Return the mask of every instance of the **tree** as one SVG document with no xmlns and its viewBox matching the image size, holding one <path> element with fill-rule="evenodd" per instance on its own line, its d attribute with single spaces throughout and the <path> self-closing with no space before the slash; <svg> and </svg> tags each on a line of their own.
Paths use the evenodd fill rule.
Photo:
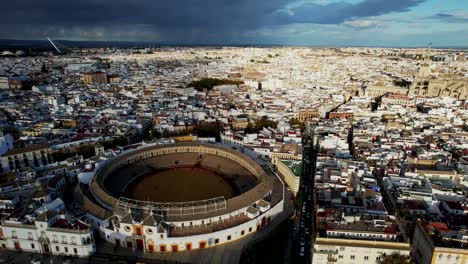
<svg viewBox="0 0 468 264">
<path fill-rule="evenodd" d="M 85 159 L 92 157 L 95 155 L 95 146 L 93 145 L 85 145 L 78 147 L 77 152 L 78 155 L 82 155 Z"/>
<path fill-rule="evenodd" d="M 215 137 L 218 142 L 220 141 L 220 134 L 222 127 L 222 126 L 220 122 L 206 122 L 208 123 L 204 123 L 197 126 L 197 135 L 200 137 Z"/>
<path fill-rule="evenodd" d="M 293 127 L 295 126 L 299 126 L 300 130 L 303 131 L 305 127 L 304 122 L 301 122 L 299 119 L 295 118 L 291 118 L 289 121 L 290 126 Z"/>
<path fill-rule="evenodd" d="M 0 179 L 0 183 L 6 183 L 16 180 L 16 173 L 12 171 L 8 171 L 10 172 L 6 172 L 5 174 L 1 175 Z"/>
<path fill-rule="evenodd" d="M 118 146 L 124 146 L 128 145 L 129 142 L 128 141 L 125 137 L 117 137 L 119 138 L 114 138 L 114 139 L 102 142 L 99 143 L 104 147 L 105 150 L 114 148 Z"/>
<path fill-rule="evenodd" d="M 145 140 L 151 141 L 152 140 L 156 138 L 157 140 L 157 138 L 161 138 L 162 137 L 162 133 L 157 129 L 152 129 L 152 131 L 151 129 L 147 135 L 146 134 Z"/>
<path fill-rule="evenodd" d="M 41 68 L 41 72 L 43 73 L 47 73 L 48 71 L 47 67 L 46 67 L 45 63 L 43 63 Z"/>
<path fill-rule="evenodd" d="M 247 126 L 244 130 L 244 132 L 248 134 L 251 133 L 256 133 L 257 131 L 255 127 L 252 123 L 249 122 Z"/>
<path fill-rule="evenodd" d="M 398 253 L 394 253 L 392 254 L 383 256 L 381 263 L 382 264 L 413 264 L 413 262 L 406 256 L 401 255 Z"/>
<path fill-rule="evenodd" d="M 54 161 L 56 162 L 60 162 L 65 160 L 76 155 L 76 153 L 65 151 L 56 151 L 51 154 Z"/>
<path fill-rule="evenodd" d="M 245 128 L 244 132 L 247 133 L 256 133 L 266 127 L 273 128 L 277 128 L 277 122 L 274 121 L 269 119 L 268 118 L 267 116 L 263 116 L 263 117 L 257 120 L 256 120 L 254 124 L 249 123 L 247 127 Z"/>
<path fill-rule="evenodd" d="M 193 81 L 188 84 L 187 87 L 192 87 L 196 89 L 198 91 L 202 91 L 206 89 L 209 90 L 207 91 L 212 90 L 214 86 L 222 85 L 226 85 L 230 84 L 235 85 L 243 84 L 244 82 L 243 81 L 235 80 L 224 79 L 208 78 L 204 78 L 202 79 L 197 81 Z"/>
</svg>

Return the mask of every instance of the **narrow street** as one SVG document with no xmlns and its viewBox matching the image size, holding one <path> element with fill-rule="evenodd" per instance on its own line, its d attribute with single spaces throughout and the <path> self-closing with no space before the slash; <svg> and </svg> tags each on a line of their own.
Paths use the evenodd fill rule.
<svg viewBox="0 0 468 264">
<path fill-rule="evenodd" d="M 291 260 L 291 263 L 311 263 L 313 251 L 313 242 L 315 235 L 315 221 L 314 208 L 315 204 L 314 197 L 315 197 L 314 182 L 315 169 L 317 156 L 317 151 L 313 145 L 310 135 L 305 135 L 303 139 L 303 159 L 301 180 L 301 184 L 296 204 L 297 216 L 292 234 L 293 240 L 293 252 Z"/>
</svg>

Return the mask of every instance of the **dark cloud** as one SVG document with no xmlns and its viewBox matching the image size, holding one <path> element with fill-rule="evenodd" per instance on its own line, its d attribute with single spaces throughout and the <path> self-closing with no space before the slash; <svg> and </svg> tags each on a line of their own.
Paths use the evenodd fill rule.
<svg viewBox="0 0 468 264">
<path fill-rule="evenodd" d="M 242 33 L 262 27 L 299 23 L 340 24 L 348 20 L 361 17 L 376 16 L 393 12 L 402 12 L 426 0 L 365 0 L 356 4 L 341 2 L 323 5 L 308 3 L 286 11 L 286 6 L 295 2 L 291 0 L 133 0 L 75 0 L 71 1 L 59 0 L 14 0 L 3 4 L 0 14 L 0 37 L 40 38 L 47 36 L 60 38 L 117 39 L 131 39 L 160 40 L 196 42 L 212 42 L 216 39 L 220 42 L 242 42 Z"/>
<path fill-rule="evenodd" d="M 468 23 L 468 15 L 463 16 L 461 15 L 452 14 L 444 13 L 438 13 L 428 17 L 430 19 L 440 20 L 441 21 L 453 23 Z"/>
<path fill-rule="evenodd" d="M 377 16 L 393 12 L 403 12 L 408 11 L 410 7 L 417 5 L 427 0 L 367 0 L 356 4 L 341 2 L 331 3 L 327 5 L 322 5 L 314 3 L 307 3 L 289 10 L 291 12 L 279 12 L 277 16 L 279 23 L 305 23 L 328 24 L 340 24 L 350 19 L 373 16 Z"/>
</svg>

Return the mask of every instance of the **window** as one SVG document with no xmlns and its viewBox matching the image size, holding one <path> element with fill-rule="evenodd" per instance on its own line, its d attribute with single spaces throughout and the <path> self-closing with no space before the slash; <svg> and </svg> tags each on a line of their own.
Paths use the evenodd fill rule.
<svg viewBox="0 0 468 264">
<path fill-rule="evenodd" d="M 215 244 L 218 244 L 219 243 L 219 239 L 217 237 L 215 240 Z"/>
<path fill-rule="evenodd" d="M 245 232 L 243 229 L 241 232 L 241 236 L 242 236 L 246 233 Z"/>
<path fill-rule="evenodd" d="M 252 227 L 249 227 L 249 232 L 252 232 Z"/>
<path fill-rule="evenodd" d="M 350 257 L 351 260 L 354 260 L 355 258 L 354 254 L 353 256 L 352 254 Z"/>
<path fill-rule="evenodd" d="M 12 231 L 12 238 L 17 238 L 17 234 L 16 231 Z"/>
<path fill-rule="evenodd" d="M 56 246 L 56 251 L 59 252 L 60 250 L 59 246 Z"/>
<path fill-rule="evenodd" d="M 161 234 L 160 237 L 162 239 L 164 239 L 164 234 Z"/>
<path fill-rule="evenodd" d="M 31 248 L 34 249 L 35 249 L 35 246 L 32 242 L 31 244 Z"/>
<path fill-rule="evenodd" d="M 29 240 L 33 240 L 32 232 L 28 232 L 28 238 Z"/>
<path fill-rule="evenodd" d="M 136 227 L 135 229 L 136 235 L 142 235 L 142 232 L 141 227 Z"/>
<path fill-rule="evenodd" d="M 130 232 L 131 230 L 130 226 L 126 226 L 128 225 L 124 226 L 124 230 L 127 232 Z"/>
<path fill-rule="evenodd" d="M 228 241 L 231 240 L 231 235 L 228 235 L 227 238 Z"/>
<path fill-rule="evenodd" d="M 73 248 L 74 253 L 77 254 L 78 254 L 77 249 L 78 248 Z"/>
<path fill-rule="evenodd" d="M 68 253 L 68 248 L 66 247 L 64 247 L 65 252 Z"/>
<path fill-rule="evenodd" d="M 67 242 L 66 236 L 62 236 L 62 243 L 66 244 Z"/>
<path fill-rule="evenodd" d="M 364 256 L 364 260 L 368 260 L 370 258 L 368 256 Z"/>
<path fill-rule="evenodd" d="M 146 231 L 146 232 L 148 235 L 152 235 L 153 234 L 153 230 L 150 228 L 149 227 Z"/>
<path fill-rule="evenodd" d="M 339 259 L 343 259 L 343 255 L 339 255 L 338 257 Z"/>
</svg>

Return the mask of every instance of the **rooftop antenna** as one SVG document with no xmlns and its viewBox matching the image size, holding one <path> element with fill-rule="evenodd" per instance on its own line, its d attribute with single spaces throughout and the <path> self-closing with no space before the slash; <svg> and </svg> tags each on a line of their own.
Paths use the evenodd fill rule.
<svg viewBox="0 0 468 264">
<path fill-rule="evenodd" d="M 55 49 L 58 53 L 62 53 L 60 50 L 48 36 L 47 39 Z"/>
</svg>

